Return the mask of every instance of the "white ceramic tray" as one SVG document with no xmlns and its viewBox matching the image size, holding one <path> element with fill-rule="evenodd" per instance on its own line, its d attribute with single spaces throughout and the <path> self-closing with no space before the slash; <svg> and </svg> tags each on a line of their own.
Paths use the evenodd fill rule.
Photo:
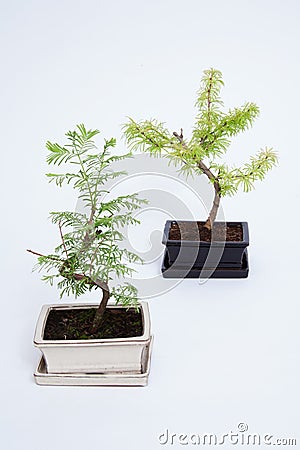
<svg viewBox="0 0 300 450">
<path fill-rule="evenodd" d="M 150 369 L 151 357 L 153 340 L 153 336 L 151 336 L 144 372 L 143 373 L 119 374 L 113 373 L 115 374 L 93 374 L 77 373 L 63 374 L 47 373 L 46 366 L 43 357 L 42 357 L 34 374 L 35 381 L 38 385 L 79 386 L 145 386 L 148 384 L 148 380 Z"/>
</svg>

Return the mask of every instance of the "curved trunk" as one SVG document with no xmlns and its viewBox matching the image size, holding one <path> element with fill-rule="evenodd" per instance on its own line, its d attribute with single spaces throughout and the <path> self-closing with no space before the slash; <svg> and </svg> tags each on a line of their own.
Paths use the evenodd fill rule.
<svg viewBox="0 0 300 450">
<path fill-rule="evenodd" d="M 211 171 L 203 162 L 203 161 L 198 162 L 198 166 L 202 171 L 208 178 L 211 182 L 212 180 L 215 192 L 214 196 L 213 205 L 210 212 L 208 217 L 204 225 L 206 229 L 211 230 L 217 215 L 218 210 L 220 203 L 220 196 L 221 198 L 220 191 L 221 193 L 220 185 L 218 179 Z"/>
<path fill-rule="evenodd" d="M 107 305 L 108 301 L 110 297 L 110 292 L 107 283 L 99 279 L 93 280 L 86 276 L 82 274 L 75 274 L 71 275 L 77 280 L 81 280 L 85 278 L 89 283 L 98 287 L 102 290 L 102 299 L 100 303 L 98 308 L 96 310 L 95 317 L 94 317 L 92 325 L 90 329 L 90 333 L 93 334 L 98 330 L 101 324 Z M 66 277 L 65 273 L 64 276 Z"/>
<path fill-rule="evenodd" d="M 211 230 L 217 215 L 218 210 L 220 203 L 220 187 L 218 183 L 216 181 L 214 184 L 215 193 L 213 203 L 213 205 L 209 214 L 209 216 L 206 221 L 204 225 L 204 227 L 210 230 Z"/>
<path fill-rule="evenodd" d="M 94 334 L 99 328 L 101 324 L 107 305 L 110 295 L 109 289 L 106 283 L 103 282 L 99 280 L 98 280 L 94 283 L 101 288 L 102 292 L 102 299 L 99 306 L 96 310 L 95 316 L 90 330 L 91 334 Z"/>
<path fill-rule="evenodd" d="M 215 192 L 212 209 L 209 214 L 209 216 L 204 225 L 208 230 L 211 230 L 217 215 L 218 210 L 220 203 L 220 199 L 221 195 L 220 194 L 221 190 L 217 175 L 216 177 L 201 159 L 197 164 L 198 168 L 207 176 L 209 180 L 213 182 Z M 177 132 L 173 132 L 173 134 L 179 141 L 185 149 L 189 149 L 183 138 L 183 130 L 181 129 L 180 136 Z M 210 107 L 210 99 L 209 101 L 208 110 Z"/>
</svg>

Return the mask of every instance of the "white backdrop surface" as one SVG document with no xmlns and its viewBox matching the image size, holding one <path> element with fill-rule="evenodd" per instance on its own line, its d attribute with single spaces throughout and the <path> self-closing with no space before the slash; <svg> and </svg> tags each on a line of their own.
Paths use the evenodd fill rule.
<svg viewBox="0 0 300 450">
<path fill-rule="evenodd" d="M 1 383 L 0 436 L 1 448 L 12 450 L 55 450 L 88 448 L 110 450 L 152 450 L 165 447 L 183 448 L 178 439 L 163 445 L 157 437 L 168 430 L 175 434 L 238 433 L 238 423 L 247 423 L 249 433 L 271 434 L 278 438 L 297 438 L 300 444 L 299 417 L 299 174 L 299 81 L 300 3 L 295 0 L 214 1 L 188 0 L 136 1 L 13 0 L 1 2 L 1 93 L 0 112 L 1 134 L 1 326 Z M 228 107 L 238 106 L 247 100 L 258 102 L 262 113 L 253 129 L 235 140 L 228 155 L 229 161 L 239 163 L 267 144 L 279 152 L 280 163 L 252 193 L 225 200 L 223 206 L 228 220 L 248 220 L 250 228 L 250 277 L 245 280 L 211 280 L 201 286 L 197 280 L 185 280 L 174 289 L 150 299 L 153 332 L 155 336 L 150 380 L 148 388 L 67 388 L 35 386 L 32 375 L 40 354 L 31 346 L 35 324 L 41 305 L 58 301 L 58 293 L 41 282 L 37 274 L 30 274 L 34 259 L 25 252 L 26 248 L 49 251 L 57 240 L 57 231 L 47 219 L 50 210 L 69 209 L 77 203 L 71 190 L 59 190 L 47 183 L 44 143 L 48 139 L 62 141 L 64 132 L 81 122 L 102 130 L 102 137 L 117 136 L 120 151 L 125 150 L 120 127 L 128 115 L 138 119 L 156 117 L 175 130 L 183 128 L 188 135 L 193 124 L 195 94 L 203 70 L 210 67 L 221 69 L 225 80 L 224 99 Z M 235 448 L 246 448 L 240 442 Z M 144 239 L 140 228 L 137 235 Z"/>
</svg>

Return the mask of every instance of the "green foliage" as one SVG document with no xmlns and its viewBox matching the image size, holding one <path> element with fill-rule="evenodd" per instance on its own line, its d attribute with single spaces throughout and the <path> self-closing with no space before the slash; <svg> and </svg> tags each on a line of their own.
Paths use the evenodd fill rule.
<svg viewBox="0 0 300 450">
<path fill-rule="evenodd" d="M 148 120 L 137 122 L 132 119 L 124 126 L 124 134 L 130 149 L 135 150 L 147 151 L 154 156 L 164 156 L 169 158 L 174 164 L 179 166 L 179 170 L 188 175 L 205 173 L 212 183 L 219 186 L 218 194 L 222 196 L 235 194 L 240 186 L 246 192 L 253 190 L 255 180 L 262 180 L 266 174 L 277 162 L 276 153 L 270 148 L 262 150 L 241 168 L 230 168 L 219 159 L 226 153 L 231 142 L 231 138 L 251 127 L 254 121 L 259 116 L 259 109 L 256 104 L 247 102 L 241 107 L 232 109 L 227 112 L 223 112 L 223 103 L 220 96 L 221 89 L 224 84 L 221 72 L 214 69 L 204 70 L 200 88 L 198 92 L 196 101 L 197 113 L 195 125 L 190 140 L 186 141 L 181 134 L 168 132 L 163 123 L 153 120 Z"/>
<path fill-rule="evenodd" d="M 50 213 L 52 223 L 58 226 L 60 241 L 53 254 L 47 255 L 39 255 L 36 268 L 44 272 L 43 280 L 51 284 L 57 281 L 57 285 L 61 292 L 61 296 L 73 294 L 77 297 L 87 291 L 101 287 L 101 283 L 105 285 L 115 277 L 119 278 L 131 274 L 133 270 L 128 264 L 140 261 L 138 256 L 121 247 L 119 243 L 124 239 L 121 230 L 123 225 L 140 223 L 131 215 L 146 201 L 138 198 L 137 194 L 124 195 L 107 201 L 103 201 L 103 193 L 107 192 L 104 188 L 107 181 L 115 178 L 124 173 L 111 170 L 111 163 L 131 156 L 131 153 L 120 156 L 110 154 L 110 149 L 116 146 L 115 139 L 106 140 L 102 151 L 98 152 L 93 139 L 99 132 L 98 130 L 87 130 L 83 124 L 77 126 L 76 130 L 66 133 L 68 141 L 66 145 L 62 146 L 56 143 L 47 142 L 46 146 L 48 150 L 47 162 L 52 165 L 61 166 L 65 164 L 72 165 L 76 169 L 72 172 L 46 174 L 50 182 L 55 182 L 57 186 L 61 187 L 65 184 L 72 185 L 78 192 L 87 213 L 82 213 L 69 211 L 55 212 Z M 137 304 L 137 289 L 130 284 L 126 283 L 112 289 L 111 294 L 118 303 L 128 306 Z"/>
<path fill-rule="evenodd" d="M 171 142 L 175 142 L 168 131 L 164 126 L 164 124 L 159 122 L 155 120 L 149 120 L 143 121 L 139 123 L 130 118 L 129 123 L 124 126 L 124 132 L 127 142 L 132 150 L 136 150 L 140 149 L 143 151 L 148 151 L 154 156 L 160 156 L 163 151 L 169 148 Z"/>
<path fill-rule="evenodd" d="M 130 307 L 131 306 L 137 306 L 137 295 L 138 293 L 136 287 L 128 283 L 124 283 L 122 286 L 118 286 L 113 288 L 112 291 L 112 295 L 115 299 L 116 303 L 117 304 L 121 303 L 124 306 Z"/>
</svg>

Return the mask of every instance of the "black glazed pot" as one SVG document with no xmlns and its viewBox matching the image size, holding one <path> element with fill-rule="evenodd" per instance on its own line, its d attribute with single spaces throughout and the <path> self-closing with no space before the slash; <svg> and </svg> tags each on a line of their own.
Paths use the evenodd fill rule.
<svg viewBox="0 0 300 450">
<path fill-rule="evenodd" d="M 216 222 L 215 224 L 220 227 L 224 227 L 223 237 L 225 234 L 226 227 L 239 227 L 242 235 L 241 240 L 231 241 L 218 237 L 218 240 L 214 240 L 214 233 L 210 242 L 199 240 L 197 222 L 187 221 L 173 221 L 167 220 L 165 227 L 162 242 L 166 247 L 162 268 L 163 276 L 166 278 L 228 278 L 246 278 L 249 272 L 248 263 L 247 247 L 249 244 L 249 235 L 247 222 Z M 180 228 L 187 224 L 196 231 L 194 240 L 185 238 L 177 240 L 169 238 L 170 228 L 175 225 Z"/>
</svg>

